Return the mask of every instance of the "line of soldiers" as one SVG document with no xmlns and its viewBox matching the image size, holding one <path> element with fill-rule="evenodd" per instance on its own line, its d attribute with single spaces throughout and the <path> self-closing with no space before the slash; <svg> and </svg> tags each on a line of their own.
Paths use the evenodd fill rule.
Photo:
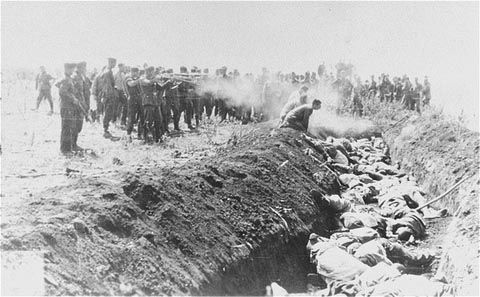
<svg viewBox="0 0 480 297">
<path fill-rule="evenodd" d="M 185 123 L 189 129 L 195 129 L 199 127 L 204 113 L 208 119 L 218 116 L 221 122 L 228 120 L 240 120 L 244 124 L 254 119 L 263 120 L 267 119 L 274 114 L 269 113 L 270 106 L 279 105 L 280 96 L 273 94 L 277 86 L 261 76 L 257 81 L 248 73 L 242 78 L 237 70 L 227 74 L 227 66 L 217 69 L 214 77 L 210 76 L 208 69 L 201 70 L 193 66 L 189 73 L 187 68 L 182 66 L 179 73 L 174 73 L 172 69 L 167 69 L 145 65 L 143 69 L 136 67 L 128 67 L 122 64 L 118 64 L 118 70 L 114 75 L 113 70 L 117 64 L 115 59 L 109 57 L 107 66 L 94 78 L 91 90 L 91 102 L 96 102 L 92 108 L 92 118 L 99 121 L 103 113 L 104 138 L 110 138 L 109 125 L 119 119 L 122 126 L 126 126 L 128 140 L 136 125 L 139 139 L 150 140 L 150 134 L 154 142 L 160 142 L 164 134 L 169 133 L 169 123 L 173 121 L 173 129 L 179 131 L 180 118 L 182 113 Z"/>
<path fill-rule="evenodd" d="M 136 67 L 127 67 L 122 64 L 118 64 L 118 72 L 114 75 L 112 70 L 116 64 L 116 59 L 109 58 L 107 66 L 94 78 L 92 88 L 92 99 L 96 104 L 93 115 L 94 120 L 98 120 L 100 115 L 103 114 L 104 138 L 113 137 L 109 131 L 109 124 L 119 118 L 122 126 L 126 126 L 129 140 L 136 124 L 139 139 L 149 140 L 150 134 L 155 142 L 160 142 L 164 134 L 169 132 L 169 123 L 173 122 L 173 130 L 180 131 L 179 125 L 181 114 L 184 113 L 184 121 L 188 128 L 193 130 L 199 127 L 204 111 L 209 120 L 215 107 L 215 116 L 219 115 L 222 121 L 226 120 L 229 115 L 239 118 L 238 111 L 220 91 L 215 94 L 210 90 L 200 91 L 200 86 L 210 79 L 208 69 L 204 69 L 203 75 L 198 67 L 193 67 L 189 73 L 186 67 L 180 67 L 180 73 L 174 74 L 172 69 L 166 70 L 162 68 L 145 65 L 143 70 Z M 229 79 L 226 75 L 226 67 L 217 71 L 217 79 Z"/>
<path fill-rule="evenodd" d="M 62 119 L 62 153 L 81 149 L 77 144 L 78 133 L 82 130 L 83 119 L 98 121 L 103 114 L 103 137 L 112 138 L 109 128 L 111 122 L 120 121 L 120 125 L 127 130 L 127 138 L 131 140 L 131 134 L 136 129 L 138 138 L 148 142 L 161 142 L 164 134 L 170 133 L 169 124 L 173 122 L 173 130 L 178 131 L 182 112 L 185 123 L 189 129 L 199 128 L 204 112 L 208 119 L 218 116 L 220 121 L 231 120 L 240 120 L 244 123 L 254 120 L 267 120 L 277 117 L 290 95 L 302 86 L 316 97 L 322 97 L 320 90 L 329 89 L 336 91 L 341 102 L 349 104 L 355 114 L 362 116 L 363 110 L 362 102 L 376 98 L 385 102 L 400 101 L 408 108 L 420 110 L 420 102 L 423 97 L 423 104 L 430 104 L 430 84 L 425 76 L 424 87 L 415 78 L 415 85 L 411 84 L 408 77 L 394 78 L 391 84 L 388 75 L 381 74 L 378 87 L 373 75 L 370 82 L 366 81 L 363 85 L 359 77 L 355 77 L 355 85 L 350 82 L 351 72 L 338 71 L 335 81 L 333 75 L 326 74 L 323 67 L 319 67 L 318 79 L 314 72 L 307 72 L 303 75 L 278 73 L 270 74 L 265 67 L 256 79 L 250 72 L 241 77 L 237 70 L 227 73 L 227 67 L 217 69 L 214 76 L 210 76 L 208 69 L 201 70 L 194 66 L 190 71 L 185 67 L 180 67 L 180 73 L 174 73 L 172 69 L 156 68 L 145 64 L 143 68 L 126 66 L 120 63 L 116 72 L 112 71 L 117 65 L 116 59 L 110 57 L 106 66 L 94 76 L 86 75 L 86 62 L 75 64 L 72 71 L 65 66 L 65 78 L 56 84 L 60 91 L 60 103 Z M 43 97 L 47 92 L 41 89 L 40 93 Z M 43 68 L 41 75 L 47 77 Z M 71 79 L 73 87 L 68 86 Z"/>
<path fill-rule="evenodd" d="M 199 128 L 204 110 L 208 118 L 219 115 L 221 122 L 229 118 L 248 121 L 252 119 L 252 107 L 235 104 L 223 85 L 233 78 L 226 73 L 226 67 L 217 70 L 216 87 L 202 90 L 200 86 L 205 86 L 213 78 L 208 77 L 208 69 L 204 69 L 203 73 L 195 66 L 189 74 L 187 67 L 180 67 L 180 73 L 174 74 L 172 69 L 167 70 L 145 66 L 143 70 L 136 67 L 129 68 L 122 64 L 118 65 L 118 72 L 113 73 L 116 63 L 116 59 L 110 57 L 106 66 L 94 77 L 86 76 L 86 62 L 64 64 L 65 77 L 55 84 L 59 88 L 60 102 L 60 112 L 62 120 L 61 151 L 66 154 L 83 149 L 77 145 L 78 135 L 82 129 L 84 120 L 100 121 L 100 116 L 103 115 L 104 138 L 112 138 L 109 128 L 110 123 L 120 120 L 121 125 L 125 126 L 129 140 L 136 124 L 138 138 L 150 142 L 150 135 L 154 142 L 160 142 L 164 134 L 169 132 L 169 123 L 173 122 L 173 129 L 179 131 L 180 115 L 184 113 L 184 121 L 189 129 Z"/>
</svg>

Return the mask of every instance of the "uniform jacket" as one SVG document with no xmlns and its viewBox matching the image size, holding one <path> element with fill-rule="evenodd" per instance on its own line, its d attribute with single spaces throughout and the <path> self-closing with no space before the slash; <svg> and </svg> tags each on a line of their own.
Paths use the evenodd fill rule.
<svg viewBox="0 0 480 297">
<path fill-rule="evenodd" d="M 144 106 L 148 105 L 159 106 L 160 104 L 160 100 L 158 100 L 157 96 L 156 85 L 155 83 L 149 80 L 144 77 L 140 79 L 140 83 L 139 84 L 141 91 L 142 101 L 142 105 Z"/>
<path fill-rule="evenodd" d="M 163 95 L 168 98 L 175 98 L 173 97 L 177 96 L 177 88 L 174 88 L 175 86 L 173 82 L 171 81 L 169 81 L 164 85 L 165 91 Z"/>
<path fill-rule="evenodd" d="M 181 82 L 178 87 L 178 96 L 181 98 L 186 98 L 188 97 L 189 89 L 189 84 L 185 82 Z"/>
<path fill-rule="evenodd" d="M 125 90 L 129 100 L 134 99 L 140 99 L 141 97 L 141 93 L 139 85 L 134 86 L 132 87 L 128 86 L 127 82 L 133 81 L 139 77 L 135 78 L 129 75 L 125 78 Z"/>
<path fill-rule="evenodd" d="M 122 72 L 118 71 L 115 75 L 114 77 L 115 83 L 115 88 L 118 90 L 124 91 L 125 85 L 124 86 L 125 78 L 125 74 Z"/>
<path fill-rule="evenodd" d="M 74 83 L 73 79 L 69 76 L 66 76 L 66 77 L 57 83 L 56 85 L 59 89 L 60 103 L 60 108 L 63 109 L 72 109 L 77 108 L 75 102 L 74 104 L 75 94 L 75 90 Z"/>
<path fill-rule="evenodd" d="M 74 85 L 74 94 L 76 98 L 80 100 L 85 101 L 86 96 L 85 91 L 86 83 L 84 80 L 84 79 L 80 73 L 77 72 L 73 74 L 72 78 Z"/>
<path fill-rule="evenodd" d="M 96 77 L 93 83 L 91 93 L 95 96 L 99 98 L 103 98 L 110 99 L 115 97 L 115 80 L 112 71 L 108 69 L 106 69 Z"/>
<path fill-rule="evenodd" d="M 36 89 L 45 90 L 49 90 L 51 87 L 50 81 L 54 78 L 51 75 L 46 72 L 44 72 L 39 74 L 38 74 L 36 78 Z"/>
</svg>

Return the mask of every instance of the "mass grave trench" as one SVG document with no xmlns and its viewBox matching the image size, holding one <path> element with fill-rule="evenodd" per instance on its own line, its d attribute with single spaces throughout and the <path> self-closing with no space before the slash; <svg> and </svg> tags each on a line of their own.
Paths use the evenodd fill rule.
<svg viewBox="0 0 480 297">
<path fill-rule="evenodd" d="M 324 160 L 302 136 L 300 132 L 287 129 L 259 129 L 254 133 L 238 138 L 234 145 L 208 162 L 187 165 L 180 170 L 166 175 L 152 184 L 148 175 L 137 175 L 125 188 L 125 193 L 152 217 L 174 218 L 179 226 L 190 215 L 178 211 L 179 206 L 170 197 L 175 197 L 184 205 L 196 205 L 197 210 L 206 209 L 201 218 L 190 220 L 188 227 L 194 229 L 204 220 L 212 218 L 228 229 L 228 236 L 214 237 L 220 225 L 212 223 L 202 239 L 209 241 L 212 235 L 216 241 L 215 246 L 207 243 L 205 247 L 222 256 L 213 259 L 217 267 L 196 281 L 197 285 L 188 293 L 203 295 L 265 295 L 265 286 L 274 281 L 279 282 L 290 293 L 306 292 L 307 285 L 307 274 L 315 271 L 308 258 L 305 247 L 310 233 L 314 232 L 328 237 L 330 226 L 326 214 L 314 204 L 309 195 L 309 190 L 316 189 L 327 195 L 341 193 L 342 186 L 332 171 L 325 166 L 319 166 Z M 173 240 L 187 257 L 195 253 L 195 248 L 189 247 L 185 242 Z M 177 229 L 172 232 L 191 238 L 186 230 Z M 419 274 L 429 272 L 427 268 L 409 273 Z M 363 131 L 362 136 L 374 136 Z M 199 242 L 189 242 L 195 246 Z"/>
<path fill-rule="evenodd" d="M 326 168 L 319 166 L 318 161 L 324 161 L 322 155 L 311 151 L 308 156 L 305 151 L 311 147 L 302 137 L 300 132 L 288 129 L 271 129 L 266 126 L 261 126 L 251 133 L 236 138 L 235 144 L 218 153 L 216 157 L 194 162 L 170 171 L 152 168 L 137 172 L 127 177 L 123 188 L 126 195 L 132 199 L 155 224 L 158 231 L 154 240 L 157 244 L 164 243 L 166 247 L 181 250 L 181 261 L 193 265 L 202 273 L 197 274 L 186 271 L 194 285 L 181 293 L 204 295 L 264 295 L 265 286 L 273 281 L 280 281 L 289 292 L 303 292 L 306 287 L 306 275 L 312 271 L 305 247 L 310 233 L 314 232 L 328 237 L 329 222 L 325 221 L 325 213 L 316 207 L 309 194 L 310 189 L 316 189 L 325 194 L 339 194 L 341 186 L 333 173 Z"/>
<path fill-rule="evenodd" d="M 80 186 L 89 196 L 84 200 L 79 192 L 68 192 L 76 198 L 65 205 L 70 211 L 68 215 L 79 217 L 88 229 L 88 233 L 75 235 L 71 228 L 53 229 L 54 225 L 38 225 L 57 240 L 55 244 L 43 243 L 52 259 L 46 266 L 47 277 L 55 284 L 47 283 L 47 294 L 78 295 L 102 294 L 126 295 L 131 287 L 140 295 L 263 295 L 267 285 L 276 280 L 291 293 L 305 291 L 307 274 L 314 271 L 309 265 L 305 247 L 310 231 L 325 236 L 329 235 L 326 214 L 316 207 L 309 194 L 309 190 L 316 189 L 327 195 L 340 194 L 341 188 L 335 175 L 324 166 L 318 166 L 325 160 L 305 140 L 300 132 L 288 129 L 273 129 L 267 124 L 257 124 L 251 132 L 238 136 L 213 157 L 208 157 L 176 167 L 139 166 L 136 171 L 120 176 L 121 185 L 105 185 L 95 179 L 85 179 Z M 44 240 L 33 233 L 22 239 L 26 248 Z M 68 189 L 59 188 L 52 192 L 56 196 L 67 193 Z M 82 259 L 82 265 L 73 265 L 76 259 Z M 90 199 L 93 195 L 102 199 Z"/>
<path fill-rule="evenodd" d="M 314 266 L 308 262 L 305 245 L 308 240 L 308 234 L 315 232 L 323 236 L 329 236 L 329 222 L 325 221 L 325 217 L 318 208 L 316 212 L 317 217 L 313 219 L 313 223 L 297 235 L 291 234 L 289 238 L 274 236 L 271 240 L 271 244 L 265 244 L 251 253 L 248 257 L 237 262 L 227 268 L 218 281 L 202 289 L 202 294 L 210 295 L 214 294 L 231 295 L 264 295 L 266 285 L 273 281 L 279 282 L 290 293 L 304 293 L 307 289 L 307 274 L 316 272 Z M 434 244 L 438 244 L 447 224 L 450 220 L 448 217 L 431 220 L 427 220 L 427 237 L 420 244 L 422 248 L 431 248 Z M 430 265 L 422 267 L 407 267 L 405 273 L 423 275 L 432 277 L 438 266 L 438 259 Z M 382 135 L 374 128 L 372 131 L 363 131 L 358 135 L 349 135 L 356 138 L 367 137 L 378 137 Z M 340 194 L 341 185 L 330 187 L 328 191 L 323 191 L 324 194 Z M 311 148 L 310 142 L 305 148 Z M 318 155 L 312 158 L 322 159 Z M 409 247 L 410 251 L 417 248 Z M 297 138 L 297 144 L 302 142 Z M 321 188 L 323 183 L 319 183 Z"/>
<path fill-rule="evenodd" d="M 384 138 L 390 149 L 391 155 L 393 160 L 400 163 L 405 170 L 415 176 L 419 185 L 424 189 L 429 199 L 436 197 L 461 180 L 467 179 L 453 191 L 432 205 L 437 208 L 447 208 L 451 216 L 451 221 L 442 233 L 438 234 L 442 249 L 440 260 L 436 274 L 437 278 L 443 278 L 456 286 L 456 293 L 460 296 L 476 296 L 480 295 L 479 284 L 479 228 L 478 213 L 480 176 L 479 172 L 480 134 L 464 127 L 459 123 L 437 113 L 426 114 L 421 116 L 414 117 L 394 127 L 384 134 Z"/>
</svg>

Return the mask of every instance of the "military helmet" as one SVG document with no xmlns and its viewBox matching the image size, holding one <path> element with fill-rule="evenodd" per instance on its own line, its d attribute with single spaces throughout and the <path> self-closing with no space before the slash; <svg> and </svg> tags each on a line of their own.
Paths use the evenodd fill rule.
<svg viewBox="0 0 480 297">
<path fill-rule="evenodd" d="M 79 62 L 76 66 L 79 68 L 85 69 L 87 64 L 85 61 L 81 61 L 83 62 Z"/>
<path fill-rule="evenodd" d="M 64 66 L 64 70 L 66 71 L 76 69 L 74 68 L 78 65 L 75 63 L 65 63 Z"/>
</svg>

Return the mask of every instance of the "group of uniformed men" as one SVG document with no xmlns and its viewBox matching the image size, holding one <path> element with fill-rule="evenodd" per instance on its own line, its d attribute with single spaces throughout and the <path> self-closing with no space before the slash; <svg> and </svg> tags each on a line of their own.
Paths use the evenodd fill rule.
<svg viewBox="0 0 480 297">
<path fill-rule="evenodd" d="M 319 67 L 318 79 L 315 72 L 298 75 L 293 72 L 286 74 L 281 73 L 271 74 L 264 67 L 261 75 L 255 78 L 250 72 L 241 77 L 237 70 L 227 73 L 227 67 L 217 69 L 214 76 L 210 76 L 208 69 L 201 70 L 194 66 L 190 71 L 185 67 L 180 67 L 180 73 L 174 73 L 173 69 L 167 69 L 145 65 L 141 68 L 118 64 L 118 71 L 112 71 L 117 65 L 116 59 L 110 57 L 106 66 L 98 73 L 91 76 L 87 75 L 86 62 L 65 64 L 65 78 L 55 84 L 59 89 L 62 122 L 61 149 L 64 153 L 81 150 L 77 143 L 78 133 L 82 130 L 83 119 L 98 121 L 103 114 L 104 138 L 112 138 L 109 128 L 110 123 L 119 120 L 121 127 L 127 129 L 127 139 L 131 140 L 131 134 L 136 129 L 139 138 L 149 142 L 151 137 L 154 142 L 160 142 L 164 134 L 169 133 L 169 123 L 173 122 L 173 129 L 179 131 L 180 115 L 184 113 L 184 121 L 189 129 L 199 128 L 204 113 L 209 120 L 213 116 L 220 116 L 220 123 L 228 119 L 240 120 L 244 123 L 254 120 L 266 120 L 276 117 L 280 114 L 284 119 L 288 112 L 306 103 L 306 92 L 315 93 L 322 88 L 330 88 L 336 91 L 341 102 L 348 102 L 352 113 L 362 116 L 363 110 L 362 102 L 376 98 L 381 102 L 401 101 L 409 109 L 420 111 L 420 104 L 427 105 L 430 101 L 430 84 L 426 76 L 423 87 L 416 78 L 413 86 L 406 75 L 402 78 L 395 77 L 392 84 L 388 75 L 381 74 L 378 85 L 373 76 L 362 84 L 359 77 L 354 77 L 355 85 L 349 79 L 352 75 L 339 71 L 336 77 L 327 74 Z M 39 94 L 37 101 L 37 109 L 44 97 L 49 101 L 52 113 L 54 108 L 51 99 L 50 85 L 53 79 L 42 67 L 37 79 Z M 315 100 L 315 106 L 311 105 L 293 118 L 302 118 L 302 128 L 306 128 L 311 110 L 320 108 L 321 102 Z M 232 88 L 242 89 L 232 96 Z M 288 102 L 283 111 L 279 111 L 285 102 Z M 204 87 L 212 84 L 217 87 Z M 244 89 L 251 89 L 246 93 Z"/>
<path fill-rule="evenodd" d="M 78 135 L 82 128 L 83 119 L 100 121 L 100 115 L 103 115 L 104 138 L 112 138 L 109 128 L 110 123 L 119 120 L 121 125 L 127 129 L 127 138 L 131 141 L 131 135 L 136 124 L 138 138 L 147 141 L 151 138 L 156 142 L 162 141 L 162 136 L 169 131 L 169 122 L 172 121 L 174 130 L 180 130 L 179 125 L 181 113 L 184 112 L 184 120 L 189 129 L 199 128 L 204 110 L 208 118 L 219 115 L 222 121 L 229 118 L 241 120 L 248 123 L 252 118 L 252 107 L 241 104 L 235 104 L 221 89 L 215 92 L 211 90 L 199 91 L 199 85 L 209 79 L 208 74 L 208 69 L 204 69 L 203 74 L 197 67 L 193 67 L 189 73 L 187 67 L 180 67 L 180 73 L 174 74 L 172 69 L 166 70 L 162 68 L 145 65 L 143 69 L 136 67 L 127 67 L 122 64 L 118 64 L 118 71 L 114 74 L 113 70 L 116 66 L 116 59 L 110 57 L 107 64 L 100 73 L 91 78 L 86 75 L 86 62 L 75 64 L 69 63 L 65 64 L 65 78 L 55 85 L 59 88 L 60 102 L 60 111 L 62 119 L 61 152 L 66 153 L 82 150 L 77 144 Z M 223 67 L 217 70 L 217 80 L 231 80 L 238 76 L 238 71 L 235 71 L 233 76 L 226 73 L 227 68 Z"/>
<path fill-rule="evenodd" d="M 381 102 L 400 102 L 406 108 L 410 110 L 415 110 L 421 114 L 421 108 L 430 104 L 431 96 L 431 87 L 427 76 L 424 77 L 423 85 L 420 83 L 418 78 L 416 77 L 413 85 L 407 74 L 400 77 L 394 77 L 391 81 L 388 74 L 383 73 L 378 78 L 378 85 L 375 78 L 372 74 L 370 81 L 367 80 L 362 84 L 360 77 L 354 77 L 354 84 L 346 77 L 340 75 L 331 85 L 338 91 L 340 98 L 339 102 L 350 107 L 351 114 L 363 116 L 363 103 L 369 100 L 377 99 Z"/>
<path fill-rule="evenodd" d="M 155 142 L 161 141 L 163 135 L 169 132 L 169 122 L 172 121 L 174 130 L 180 131 L 179 125 L 181 113 L 184 112 L 184 121 L 188 128 L 192 130 L 199 127 L 204 111 L 209 119 L 215 109 L 214 116 L 219 115 L 223 121 L 230 117 L 238 119 L 251 118 L 251 112 L 233 104 L 218 90 L 214 95 L 212 91 L 200 91 L 200 85 L 210 78 L 208 69 L 204 69 L 203 73 L 197 67 L 193 67 L 190 72 L 185 66 L 180 67 L 180 73 L 174 74 L 172 69 L 167 69 L 145 65 L 143 69 L 136 67 L 129 68 L 122 64 L 118 64 L 118 71 L 114 75 L 112 70 L 116 64 L 116 59 L 110 58 L 105 69 L 95 77 L 91 90 L 92 98 L 96 104 L 94 119 L 103 113 L 104 138 L 112 137 L 109 131 L 109 123 L 119 117 L 122 125 L 126 126 L 129 139 L 136 123 L 137 125 L 138 138 L 143 138 L 146 142 L 151 134 Z M 217 70 L 217 80 L 227 80 L 231 79 L 226 73 L 227 67 Z"/>
</svg>

